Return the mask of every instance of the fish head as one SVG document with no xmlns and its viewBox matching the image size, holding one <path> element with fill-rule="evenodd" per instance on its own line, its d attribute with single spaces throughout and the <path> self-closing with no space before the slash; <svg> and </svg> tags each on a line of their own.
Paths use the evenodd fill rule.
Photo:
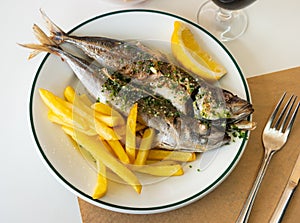
<svg viewBox="0 0 300 223">
<path fill-rule="evenodd" d="M 211 121 L 222 120 L 222 119 L 226 120 L 226 124 L 235 123 L 239 122 L 247 118 L 251 114 L 252 114 L 254 110 L 251 103 L 235 95 L 229 91 L 223 89 L 209 86 L 211 87 L 202 87 L 198 88 L 196 92 L 193 96 L 193 105 L 195 117 L 201 120 L 211 122 Z"/>
<path fill-rule="evenodd" d="M 229 111 L 229 117 L 227 117 L 227 123 L 236 123 L 240 122 L 250 116 L 254 111 L 252 104 L 248 102 L 248 101 L 241 98 L 226 90 L 223 90 L 223 94 L 226 106 L 226 110 Z"/>
<path fill-rule="evenodd" d="M 229 143 L 230 139 L 225 130 L 226 126 L 216 122 L 209 123 L 198 120 L 187 116 L 182 116 L 184 117 L 177 118 L 175 123 L 168 125 L 168 129 L 162 132 L 159 132 L 156 139 L 158 143 L 155 145 L 161 148 L 177 150 L 183 151 L 198 152 L 204 152 L 208 150 L 214 149 Z"/>
</svg>

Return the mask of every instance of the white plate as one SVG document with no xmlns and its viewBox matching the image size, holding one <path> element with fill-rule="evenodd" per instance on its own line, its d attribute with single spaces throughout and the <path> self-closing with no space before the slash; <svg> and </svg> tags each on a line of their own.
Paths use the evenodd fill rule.
<svg viewBox="0 0 300 223">
<path fill-rule="evenodd" d="M 33 82 L 30 100 L 30 122 L 34 138 L 43 161 L 56 178 L 73 193 L 85 200 L 100 207 L 119 212 L 139 214 L 164 212 L 184 206 L 206 195 L 219 185 L 231 172 L 239 160 L 248 140 L 238 140 L 234 143 L 204 154 L 203 156 L 184 168 L 186 173 L 182 176 L 156 180 L 155 183 L 148 184 L 147 182 L 152 182 L 153 178 L 143 176 L 141 180 L 146 184 L 143 188 L 142 193 L 139 195 L 129 186 L 114 182 L 110 183 L 107 195 L 99 200 L 93 200 L 90 196 L 96 181 L 96 174 L 92 167 L 73 148 L 72 144 L 59 127 L 49 122 L 47 118 L 47 108 L 42 102 L 38 94 L 38 88 L 48 89 L 62 97 L 64 88 L 68 85 L 76 85 L 77 80 L 70 70 L 68 66 L 57 57 L 52 55 L 47 55 L 40 66 Z M 122 39 L 155 40 L 169 43 L 173 28 L 174 21 L 180 20 L 188 24 L 195 34 L 203 39 L 206 48 L 227 68 L 228 73 L 220 82 L 221 86 L 250 101 L 250 95 L 246 81 L 239 67 L 228 50 L 210 34 L 197 25 L 183 18 L 168 13 L 148 10 L 124 10 L 101 15 L 84 22 L 69 32 L 78 35 L 96 35 Z"/>
</svg>

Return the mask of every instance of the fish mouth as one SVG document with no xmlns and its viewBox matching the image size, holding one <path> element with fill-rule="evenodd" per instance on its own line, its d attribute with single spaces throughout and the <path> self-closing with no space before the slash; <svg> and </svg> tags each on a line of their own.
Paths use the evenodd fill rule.
<svg viewBox="0 0 300 223">
<path fill-rule="evenodd" d="M 230 110 L 231 117 L 229 119 L 228 117 L 227 123 L 231 124 L 232 123 L 237 123 L 245 119 L 251 115 L 254 111 L 252 104 L 245 100 L 230 92 L 226 90 L 223 90 L 224 99 L 226 103 L 227 108 Z"/>
</svg>

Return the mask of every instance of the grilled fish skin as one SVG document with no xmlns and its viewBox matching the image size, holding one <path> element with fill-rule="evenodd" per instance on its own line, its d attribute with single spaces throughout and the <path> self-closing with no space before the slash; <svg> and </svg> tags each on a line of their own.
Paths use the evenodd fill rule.
<svg viewBox="0 0 300 223">
<path fill-rule="evenodd" d="M 252 106 L 249 102 L 226 90 L 215 86 L 208 83 L 199 77 L 188 73 L 183 69 L 171 63 L 164 61 L 159 61 L 155 59 L 149 59 L 151 60 L 137 61 L 129 64 L 117 71 L 126 76 L 142 81 L 145 86 L 156 94 L 160 95 L 170 100 L 175 107 L 181 112 L 186 115 L 194 116 L 194 118 L 210 122 L 211 121 L 222 119 L 226 119 L 226 123 L 236 123 L 248 117 L 254 110 Z"/>
<path fill-rule="evenodd" d="M 127 79 L 120 81 L 120 78 L 116 79 L 116 85 L 121 87 L 118 94 L 114 94 L 115 88 L 102 90 L 111 79 L 107 78 L 106 70 L 68 53 L 56 46 L 31 44 L 23 44 L 22 46 L 36 50 L 49 52 L 62 58 L 69 66 L 78 78 L 91 94 L 95 98 L 101 98 L 120 111 L 125 115 L 127 115 L 132 104 L 138 102 L 139 114 L 139 119 L 150 127 L 155 128 L 158 132 L 154 145 L 162 148 L 189 151 L 202 152 L 219 147 L 229 142 L 230 138 L 224 131 L 216 131 L 208 128 L 208 124 L 187 116 L 181 115 L 173 105 L 169 101 L 164 98 L 153 97 L 147 94 L 143 91 L 139 91 L 134 84 L 127 83 Z M 128 100 L 124 100 L 124 95 L 128 95 L 128 93 L 132 93 Z"/>
<path fill-rule="evenodd" d="M 45 13 L 41 11 L 42 15 L 48 26 L 50 33 L 50 41 L 60 46 L 64 43 L 68 43 L 80 49 L 91 58 L 95 60 L 100 64 L 110 70 L 110 73 L 116 72 L 134 79 L 143 83 L 146 89 L 151 90 L 150 94 L 157 94 L 166 98 L 182 113 L 186 115 L 193 116 L 197 119 L 210 122 L 214 120 L 222 119 L 226 119 L 227 123 L 237 123 L 246 118 L 254 112 L 252 105 L 247 101 L 228 91 L 215 86 L 205 81 L 198 76 L 192 74 L 177 66 L 170 62 L 166 56 L 145 46 L 140 43 L 132 43 L 104 37 L 87 36 L 83 37 L 77 36 L 71 36 L 67 34 L 54 23 L 50 19 Z"/>
<path fill-rule="evenodd" d="M 202 152 L 219 147 L 230 142 L 230 138 L 225 131 L 229 123 L 234 123 L 238 122 L 243 118 L 248 117 L 253 111 L 252 105 L 227 91 L 210 85 L 205 82 L 190 75 L 182 69 L 167 61 L 160 60 L 153 56 L 145 60 L 129 61 L 125 62 L 117 71 L 115 67 L 110 66 L 101 67 L 98 62 L 94 63 L 75 56 L 62 49 L 60 43 L 48 37 L 39 27 L 35 25 L 34 30 L 37 38 L 42 44 L 23 44 L 22 46 L 36 50 L 31 55 L 31 57 L 35 56 L 39 52 L 45 51 L 57 55 L 63 59 L 75 73 L 78 78 L 95 99 L 99 99 L 103 102 L 107 102 L 125 115 L 127 115 L 132 104 L 138 101 L 139 109 L 139 120 L 158 131 L 155 141 L 156 145 L 162 148 L 190 151 Z M 225 96 L 225 102 L 224 107 L 228 106 L 228 111 L 234 111 L 236 116 L 222 116 L 223 111 L 219 112 L 216 108 L 223 102 Z M 204 112 L 214 114 L 209 116 L 203 116 Z M 178 94 L 180 89 L 183 95 Z M 110 64 L 118 63 L 115 61 Z M 242 110 L 242 114 L 238 113 Z M 198 118 L 196 114 L 200 114 Z"/>
</svg>

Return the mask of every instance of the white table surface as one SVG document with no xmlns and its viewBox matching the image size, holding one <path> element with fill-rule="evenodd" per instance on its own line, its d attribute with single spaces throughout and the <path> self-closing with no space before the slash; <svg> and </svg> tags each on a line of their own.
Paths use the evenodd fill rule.
<svg viewBox="0 0 300 223">
<path fill-rule="evenodd" d="M 33 42 L 34 38 L 31 27 L 34 23 L 43 24 L 39 11 L 40 7 L 64 29 L 68 30 L 84 20 L 103 13 L 119 9 L 132 8 L 139 8 L 156 9 L 173 13 L 196 22 L 196 13 L 200 4 L 205 1 L 199 0 L 151 0 L 135 6 L 121 5 L 115 5 L 103 0 L 68 1 L 56 0 L 47 1 L 43 0 L 10 0 L 1 5 L 1 39 L 0 43 L 1 57 L 0 75 L 1 121 L 0 135 L 1 139 L 0 172 L 1 179 L 0 188 L 1 197 L 0 202 L 0 222 L 37 222 L 50 223 L 82 222 L 76 196 L 63 187 L 50 173 L 44 165 L 37 153 L 30 131 L 28 119 L 28 111 L 29 93 L 34 76 L 43 57 L 42 55 L 31 61 L 27 61 L 28 51 L 16 45 L 17 42 L 24 43 Z M 296 0 L 279 1 L 269 0 L 260 0 L 246 9 L 250 19 L 248 30 L 240 39 L 225 44 L 236 59 L 243 71 L 246 77 L 258 75 L 274 71 L 300 66 L 300 30 L 298 26 L 300 19 L 300 2 Z"/>
</svg>

